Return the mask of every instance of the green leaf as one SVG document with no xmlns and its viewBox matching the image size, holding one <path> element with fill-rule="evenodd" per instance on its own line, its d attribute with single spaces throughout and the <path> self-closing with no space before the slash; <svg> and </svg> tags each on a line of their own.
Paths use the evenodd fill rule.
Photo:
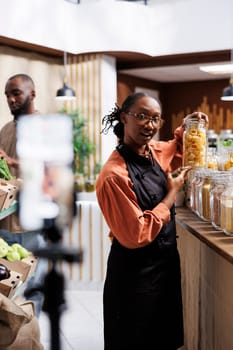
<svg viewBox="0 0 233 350">
<path fill-rule="evenodd" d="M 68 114 L 71 116 L 73 123 L 73 146 L 75 158 L 75 172 L 85 174 L 85 167 L 87 163 L 89 155 L 91 155 L 94 151 L 96 147 L 95 147 L 94 143 L 92 143 L 88 136 L 87 131 L 87 120 L 86 120 L 77 109 L 72 111 Z"/>
<path fill-rule="evenodd" d="M 10 180 L 14 178 L 11 174 L 7 163 L 5 159 L 4 158 L 0 158 L 0 178 L 2 178 L 6 180 Z"/>
</svg>

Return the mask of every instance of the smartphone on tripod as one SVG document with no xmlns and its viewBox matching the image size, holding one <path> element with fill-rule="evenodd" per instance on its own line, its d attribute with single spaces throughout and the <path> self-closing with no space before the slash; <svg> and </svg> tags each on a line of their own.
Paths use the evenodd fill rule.
<svg viewBox="0 0 233 350">
<path fill-rule="evenodd" d="M 60 350 L 59 323 L 61 314 L 65 307 L 65 299 L 64 295 L 65 283 L 64 277 L 58 268 L 58 261 L 63 260 L 69 263 L 73 262 L 82 263 L 82 251 L 79 249 L 67 248 L 62 245 L 62 235 L 65 230 L 72 222 L 75 212 L 74 180 L 73 167 L 73 127 L 72 120 L 69 116 L 60 114 L 48 115 L 34 115 L 21 116 L 17 124 L 17 152 L 19 160 L 20 172 L 22 181 L 19 193 L 19 218 L 21 226 L 28 231 L 34 231 L 41 230 L 46 237 L 48 243 L 46 247 L 32 252 L 40 258 L 50 260 L 50 269 L 45 277 L 44 284 L 40 289 L 44 294 L 44 303 L 42 309 L 49 315 L 51 330 L 51 350 Z"/>
</svg>

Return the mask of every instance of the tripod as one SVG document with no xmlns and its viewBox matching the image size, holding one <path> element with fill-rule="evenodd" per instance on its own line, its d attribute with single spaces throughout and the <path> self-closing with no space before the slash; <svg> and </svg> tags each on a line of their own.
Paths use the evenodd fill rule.
<svg viewBox="0 0 233 350">
<path fill-rule="evenodd" d="M 40 289 L 44 294 L 44 302 L 42 308 L 43 311 L 47 313 L 50 321 L 51 350 L 60 350 L 61 348 L 59 332 L 60 320 L 62 312 L 65 310 L 66 306 L 64 294 L 65 282 L 63 274 L 58 271 L 57 266 L 58 261 L 62 260 L 71 263 L 75 262 L 80 264 L 82 261 L 82 251 L 78 249 L 72 249 L 64 247 L 60 242 L 62 236 L 62 232 L 56 225 L 54 220 L 46 223 L 43 231 L 48 239 L 48 245 L 46 248 L 35 250 L 34 254 L 39 257 L 48 259 L 51 263 L 51 267 L 44 280 L 44 284 Z"/>
</svg>

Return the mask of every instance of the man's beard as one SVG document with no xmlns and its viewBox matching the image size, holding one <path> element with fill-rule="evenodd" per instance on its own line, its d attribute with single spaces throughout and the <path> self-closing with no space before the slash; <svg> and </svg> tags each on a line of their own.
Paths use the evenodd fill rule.
<svg viewBox="0 0 233 350">
<path fill-rule="evenodd" d="M 11 112 L 14 117 L 14 120 L 18 120 L 19 117 L 23 115 L 28 114 L 28 107 L 30 104 L 30 97 L 27 97 L 24 102 L 19 108 L 12 111 Z"/>
</svg>

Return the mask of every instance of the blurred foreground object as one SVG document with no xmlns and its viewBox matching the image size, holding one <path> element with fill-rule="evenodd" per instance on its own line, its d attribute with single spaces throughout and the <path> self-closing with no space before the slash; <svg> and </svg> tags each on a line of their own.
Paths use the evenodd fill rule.
<svg viewBox="0 0 233 350">
<path fill-rule="evenodd" d="M 20 191 L 20 207 L 19 214 L 21 225 L 28 230 L 35 230 L 43 228 L 44 220 L 55 219 L 57 226 L 62 228 L 69 224 L 73 217 L 73 189 L 74 181 L 72 168 L 73 156 L 72 133 L 72 121 L 68 116 L 59 114 L 55 115 L 44 115 L 24 116 L 18 121 L 17 136 L 17 152 L 19 157 L 20 169 L 22 180 L 22 185 Z"/>
<path fill-rule="evenodd" d="M 23 300 L 23 299 L 18 297 L 14 301 L 5 296 L 0 293 L 0 335 L 1 333 L 0 342 L 0 349 L 10 350 L 19 349 L 24 349 L 43 350 L 43 346 L 40 342 L 40 331 L 38 322 L 34 315 L 33 304 L 32 302 Z"/>
</svg>

